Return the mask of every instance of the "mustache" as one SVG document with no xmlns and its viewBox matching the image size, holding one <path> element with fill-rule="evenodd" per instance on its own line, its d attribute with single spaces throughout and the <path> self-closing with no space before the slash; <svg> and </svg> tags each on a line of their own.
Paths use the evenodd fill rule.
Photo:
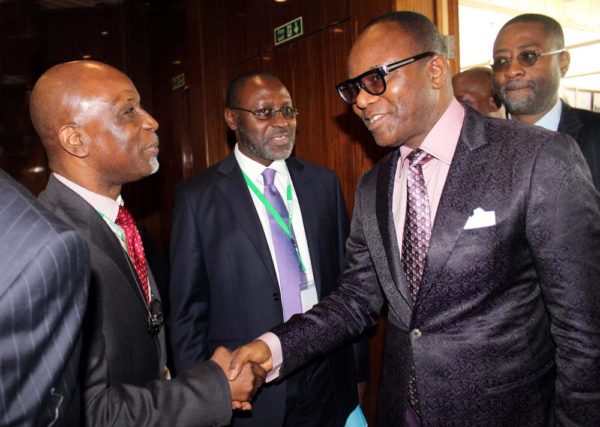
<svg viewBox="0 0 600 427">
<path fill-rule="evenodd" d="M 268 134 L 267 136 L 269 139 L 285 136 L 291 139 L 292 137 L 291 132 L 286 130 L 278 130 L 280 131 L 275 131 Z"/>
<path fill-rule="evenodd" d="M 536 88 L 536 83 L 533 81 L 528 81 L 526 82 L 510 82 L 505 85 L 503 89 L 506 90 L 515 90 L 527 88 L 534 89 Z"/>
</svg>

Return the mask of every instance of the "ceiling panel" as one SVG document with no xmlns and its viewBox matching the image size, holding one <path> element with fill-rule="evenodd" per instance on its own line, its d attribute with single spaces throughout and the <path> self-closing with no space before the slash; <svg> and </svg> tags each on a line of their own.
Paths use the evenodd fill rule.
<svg viewBox="0 0 600 427">
<path fill-rule="evenodd" d="M 93 7 L 99 5 L 109 5 L 120 4 L 125 0 L 36 0 L 42 9 L 62 9 L 66 8 L 87 7 Z"/>
<path fill-rule="evenodd" d="M 460 56 L 461 70 L 478 65 L 488 65 L 491 59 L 494 40 L 502 25 L 514 16 L 525 13 L 541 13 L 552 17 L 561 23 L 565 37 L 565 44 L 571 55 L 571 65 L 566 77 L 562 80 L 561 89 L 593 91 L 600 91 L 600 64 L 596 58 L 600 58 L 600 0 L 459 0 Z"/>
</svg>

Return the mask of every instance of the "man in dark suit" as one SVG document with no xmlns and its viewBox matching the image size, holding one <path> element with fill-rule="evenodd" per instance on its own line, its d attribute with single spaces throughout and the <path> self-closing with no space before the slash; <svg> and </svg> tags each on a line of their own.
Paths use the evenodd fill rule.
<svg viewBox="0 0 600 427">
<path fill-rule="evenodd" d="M 344 246 L 348 231 L 347 212 L 338 178 L 333 172 L 301 160 L 289 157 L 294 146 L 297 112 L 288 91 L 278 78 L 268 72 L 246 73 L 231 81 L 228 90 L 224 114 L 227 125 L 235 134 L 237 143 L 234 150 L 226 159 L 179 186 L 176 198 L 171 241 L 171 268 L 172 340 L 176 369 L 184 369 L 207 358 L 218 345 L 235 348 L 278 324 L 295 312 L 304 311 L 333 290 L 344 259 Z M 341 426 L 357 403 L 357 385 L 351 345 L 346 345 L 328 357 L 322 357 L 283 381 L 266 386 L 254 399 L 252 413 L 234 417 L 232 425 L 264 427 L 285 426 Z M 289 279 L 276 234 L 282 230 L 280 224 L 271 221 L 273 216 L 263 195 L 267 171 L 273 171 L 275 190 L 286 200 L 283 215 L 289 215 L 285 225 L 290 225 L 292 236 L 284 236 L 283 241 L 294 247 L 289 263 L 293 267 L 303 266 L 296 281 Z M 287 303 L 297 300 L 297 310 L 290 309 Z"/>
<path fill-rule="evenodd" d="M 552 130 L 568 134 L 577 141 L 590 167 L 595 187 L 600 189 L 600 114 L 585 110 L 573 108 L 559 99 L 558 92 L 561 78 L 567 73 L 570 63 L 570 54 L 565 49 L 563 32 L 559 23 L 551 17 L 539 14 L 523 14 L 509 20 L 502 28 L 498 34 L 494 44 L 494 86 L 509 114 L 510 118 L 524 123 L 533 124 Z"/>
<path fill-rule="evenodd" d="M 249 408 L 248 400 L 255 380 L 252 370 L 246 371 L 241 382 L 228 382 L 223 370 L 231 356 L 227 350 L 217 349 L 211 361 L 196 364 L 173 380 L 168 380 L 159 296 L 152 275 L 145 262 L 140 237 L 134 222 L 124 208 L 120 194 L 122 185 L 154 173 L 158 168 L 158 123 L 141 107 L 139 94 L 129 78 L 110 66 L 92 61 L 76 61 L 55 66 L 42 75 L 32 91 L 30 105 L 32 121 L 46 149 L 52 174 L 40 200 L 55 214 L 77 230 L 85 239 L 90 251 L 92 275 L 89 306 L 83 336 L 82 385 L 86 425 L 151 426 L 190 426 L 227 424 L 231 416 L 231 406 Z"/>
<path fill-rule="evenodd" d="M 574 141 L 568 136 L 512 121 L 484 117 L 454 100 L 443 41 L 430 20 L 414 12 L 396 12 L 376 18 L 360 33 L 349 55 L 348 68 L 351 79 L 338 85 L 339 92 L 372 133 L 377 144 L 395 149 L 360 180 L 347 249 L 347 263 L 339 288 L 305 315 L 292 317 L 286 324 L 273 328 L 265 341 L 257 340 L 240 349 L 232 362 L 234 372 L 245 360 L 253 360 L 283 376 L 316 355 L 325 354 L 374 323 L 385 301 L 389 304 L 379 410 L 379 426 L 501 426 L 598 425 L 600 414 L 600 196 L 592 184 L 589 168 Z M 282 367 L 276 360 L 283 353 Z"/>
<path fill-rule="evenodd" d="M 81 347 L 81 329 L 87 301 L 89 278 L 89 261 L 87 249 L 83 240 L 77 233 L 49 212 L 26 190 L 0 169 L 0 323 L 0 426 L 34 426 L 65 425 L 70 422 L 77 423 L 77 411 L 69 411 L 70 407 L 77 408 L 80 399 L 75 386 Z M 73 418 L 65 420 L 66 413 L 72 414 Z"/>
</svg>

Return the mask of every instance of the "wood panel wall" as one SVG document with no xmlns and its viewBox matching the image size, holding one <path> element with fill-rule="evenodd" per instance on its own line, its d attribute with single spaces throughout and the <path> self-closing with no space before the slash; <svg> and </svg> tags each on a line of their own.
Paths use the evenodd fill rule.
<svg viewBox="0 0 600 427">
<path fill-rule="evenodd" d="M 188 0 L 189 41 L 191 70 L 192 118 L 192 141 L 183 159 L 183 179 L 224 158 L 231 149 L 222 115 L 226 85 L 231 78 L 242 72 L 252 70 L 266 70 L 278 75 L 291 92 L 293 100 L 299 109 L 296 155 L 335 170 L 340 177 L 348 204 L 352 207 L 357 179 L 384 153 L 375 147 L 367 133 L 353 116 L 350 109 L 335 94 L 335 85 L 346 77 L 346 56 L 358 29 L 356 25 L 394 7 L 390 0 L 372 1 L 367 9 L 364 1 L 338 1 L 324 2 L 316 0 L 292 1 L 277 3 L 271 0 L 224 0 L 218 7 Z M 278 47 L 274 46 L 273 29 L 299 16 L 303 18 L 304 36 Z M 210 98 L 210 109 L 205 103 Z"/>
<path fill-rule="evenodd" d="M 298 122 L 296 155 L 335 170 L 340 177 L 348 205 L 352 207 L 357 179 L 386 153 L 374 145 L 371 137 L 349 108 L 335 94 L 335 84 L 346 78 L 346 56 L 360 28 L 369 20 L 382 13 L 393 10 L 415 10 L 428 16 L 435 22 L 449 21 L 444 11 L 450 10 L 447 5 L 457 4 L 457 0 L 344 0 L 332 1 L 308 0 L 279 3 L 272 0 L 224 0 L 216 4 L 187 0 L 188 48 L 189 55 L 190 137 L 181 150 L 181 179 L 185 179 L 222 159 L 230 152 L 231 142 L 222 115 L 226 85 L 231 78 L 242 72 L 252 70 L 266 70 L 278 75 L 288 88 L 300 111 Z M 304 35 L 280 46 L 274 47 L 273 29 L 299 16 L 303 17 Z M 456 31 L 456 26 L 444 25 L 450 31 Z"/>
</svg>

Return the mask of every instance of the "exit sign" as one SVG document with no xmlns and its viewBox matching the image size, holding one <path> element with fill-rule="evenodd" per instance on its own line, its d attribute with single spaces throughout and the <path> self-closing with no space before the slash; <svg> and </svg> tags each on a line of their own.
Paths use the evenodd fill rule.
<svg viewBox="0 0 600 427">
<path fill-rule="evenodd" d="M 172 78 L 171 82 L 171 86 L 173 91 L 185 86 L 185 77 L 184 73 L 182 73 Z"/>
<path fill-rule="evenodd" d="M 274 40 L 276 46 L 283 43 L 300 36 L 303 34 L 303 24 L 302 17 L 299 17 L 293 20 L 274 29 Z"/>
</svg>

